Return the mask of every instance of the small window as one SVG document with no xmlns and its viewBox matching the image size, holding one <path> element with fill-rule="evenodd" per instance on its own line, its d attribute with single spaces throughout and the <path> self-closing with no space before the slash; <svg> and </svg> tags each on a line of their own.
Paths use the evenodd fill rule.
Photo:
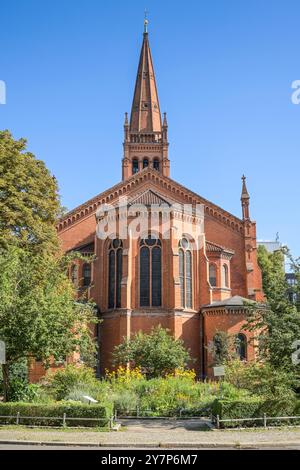
<svg viewBox="0 0 300 470">
<path fill-rule="evenodd" d="M 153 168 L 158 171 L 159 171 L 160 165 L 159 161 L 158 159 L 154 159 L 153 164 Z"/>
<path fill-rule="evenodd" d="M 91 283 L 91 264 L 89 263 L 84 263 L 83 266 L 83 285 L 84 287 L 88 287 Z"/>
<path fill-rule="evenodd" d="M 143 169 L 148 167 L 149 166 L 149 162 L 148 158 L 144 158 L 143 161 Z"/>
<path fill-rule="evenodd" d="M 212 287 L 216 287 L 217 285 L 217 275 L 216 266 L 214 264 L 210 264 L 209 269 L 209 282 Z"/>
<path fill-rule="evenodd" d="M 137 159 L 134 159 L 132 162 L 132 174 L 136 174 L 139 170 L 139 163 Z"/>
<path fill-rule="evenodd" d="M 229 276 L 228 267 L 225 263 L 222 267 L 222 286 L 226 288 L 230 287 L 229 286 Z"/>
<path fill-rule="evenodd" d="M 77 287 L 78 285 L 78 265 L 74 264 L 73 264 L 71 268 L 71 280 L 74 286 Z"/>
<path fill-rule="evenodd" d="M 237 355 L 240 360 L 246 360 L 247 358 L 247 340 L 245 335 L 241 333 L 236 336 L 236 351 Z"/>
</svg>

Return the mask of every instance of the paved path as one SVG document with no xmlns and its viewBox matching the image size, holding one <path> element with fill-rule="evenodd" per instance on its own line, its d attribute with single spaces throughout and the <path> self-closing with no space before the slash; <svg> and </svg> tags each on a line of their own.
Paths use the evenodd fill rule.
<svg viewBox="0 0 300 470">
<path fill-rule="evenodd" d="M 0 441 L 1 445 L 9 444 L 9 441 L 20 441 L 36 443 L 50 443 L 57 446 L 67 443 L 76 445 L 81 444 L 86 446 L 93 445 L 110 448 L 131 447 L 160 447 L 171 448 L 178 445 L 182 448 L 201 447 L 239 447 L 256 446 L 260 448 L 278 446 L 300 447 L 300 428 L 287 428 L 235 430 L 208 430 L 202 426 L 193 424 L 174 422 L 148 422 L 144 425 L 137 422 L 125 429 L 115 432 L 104 432 L 84 429 L 70 430 L 39 429 L 19 427 L 12 427 L 0 428 Z"/>
</svg>

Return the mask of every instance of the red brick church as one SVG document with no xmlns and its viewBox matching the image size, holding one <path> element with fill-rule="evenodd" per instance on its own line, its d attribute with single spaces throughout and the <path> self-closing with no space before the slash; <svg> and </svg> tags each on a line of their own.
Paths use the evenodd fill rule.
<svg viewBox="0 0 300 470">
<path fill-rule="evenodd" d="M 247 313 L 244 299 L 263 301 L 261 274 L 257 263 L 256 240 L 256 224 L 250 218 L 248 193 L 244 176 L 241 196 L 242 218 L 237 217 L 171 179 L 171 163 L 168 152 L 168 127 L 166 115 L 161 115 L 156 82 L 147 29 L 145 25 L 130 117 L 125 114 L 122 171 L 122 181 L 67 213 L 59 222 L 57 228 L 64 250 L 68 252 L 73 250 L 96 256 L 92 264 L 81 262 L 75 263 L 71 269 L 71 276 L 79 291 L 86 289 L 89 297 L 96 302 L 102 321 L 95 332 L 99 346 L 98 373 L 111 367 L 111 354 L 115 345 L 139 330 L 147 332 L 154 326 L 159 324 L 168 329 L 175 338 L 181 338 L 195 360 L 193 365 L 199 376 L 211 375 L 209 346 L 216 332 L 222 330 L 239 336 L 241 344 L 240 353 L 242 359 L 253 359 L 255 354 L 253 344 L 246 341 L 250 334 L 242 329 Z M 121 201 L 126 201 L 127 218 L 125 225 L 134 224 L 141 211 L 129 212 L 133 205 L 142 205 L 142 218 L 147 222 L 154 209 L 157 222 L 155 235 L 144 230 L 139 236 L 132 235 L 130 231 L 126 239 L 121 237 L 119 231 L 122 217 L 120 206 Z M 98 237 L 97 225 L 103 216 L 97 210 L 106 204 L 115 209 L 104 214 L 118 223 L 114 237 Z M 163 221 L 159 211 L 161 207 L 169 208 L 170 220 L 169 237 L 162 237 Z M 193 246 L 193 230 L 202 224 L 202 242 L 195 250 Z M 195 209 L 199 205 L 203 208 L 202 219 Z M 188 221 L 189 233 L 182 229 L 183 223 Z"/>
</svg>

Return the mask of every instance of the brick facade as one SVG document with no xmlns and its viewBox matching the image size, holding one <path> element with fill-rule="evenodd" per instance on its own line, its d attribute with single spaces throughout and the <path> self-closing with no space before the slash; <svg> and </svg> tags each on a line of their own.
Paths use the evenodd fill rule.
<svg viewBox="0 0 300 470">
<path fill-rule="evenodd" d="M 262 282 L 256 256 L 256 227 L 249 215 L 249 197 L 244 179 L 242 193 L 242 219 L 231 214 L 171 179 L 168 152 L 167 121 L 165 116 L 161 119 L 157 90 L 148 37 L 145 31 L 142 47 L 130 120 L 125 116 L 124 154 L 122 162 L 123 177 L 121 182 L 71 211 L 58 222 L 57 229 L 64 251 L 77 250 L 96 254 L 92 267 L 92 276 L 88 294 L 97 304 L 102 321 L 97 338 L 100 348 L 99 373 L 112 367 L 111 356 L 114 346 L 140 330 L 147 332 L 157 324 L 169 329 L 174 338 L 181 338 L 195 361 L 192 365 L 200 376 L 211 375 L 211 360 L 207 348 L 217 330 L 224 330 L 231 334 L 238 334 L 245 322 L 247 311 L 243 304 L 243 298 L 263 301 Z M 162 270 L 162 301 L 160 307 L 141 307 L 139 295 L 140 238 L 129 237 L 123 241 L 120 307 L 108 309 L 108 239 L 99 239 L 96 233 L 97 224 L 102 216 L 96 210 L 105 203 L 117 207 L 114 216 L 120 223 L 121 217 L 118 203 L 126 197 L 127 211 L 134 201 L 143 201 L 146 208 L 143 217 L 148 220 L 151 215 L 151 201 L 156 203 L 156 210 L 166 204 L 170 206 L 170 235 L 168 239 L 162 239 L 163 223 L 159 217 L 157 229 L 161 242 Z M 201 224 L 196 209 L 199 204 L 203 208 L 202 229 L 203 243 L 192 251 L 192 304 L 190 308 L 183 307 L 180 287 L 179 254 L 178 240 L 185 236 L 192 237 L 192 233 L 181 232 L 180 221 L 188 219 L 192 231 Z M 34 363 L 30 370 L 32 379 L 37 380 L 43 372 L 38 364 L 35 370 Z M 216 277 L 215 286 L 210 283 L 210 264 L 215 266 Z M 254 348 L 248 345 L 247 359 L 254 358 Z M 187 215 L 182 208 L 184 204 L 190 204 L 191 212 Z M 82 262 L 79 266 L 79 284 L 82 278 Z M 129 222 L 134 222 L 136 215 L 129 215 Z M 231 305 L 231 298 L 241 299 Z M 227 281 L 223 280 L 227 270 Z"/>
</svg>

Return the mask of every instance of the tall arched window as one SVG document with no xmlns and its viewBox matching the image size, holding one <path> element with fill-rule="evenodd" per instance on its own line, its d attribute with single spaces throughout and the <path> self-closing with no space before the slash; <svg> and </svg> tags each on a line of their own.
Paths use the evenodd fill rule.
<svg viewBox="0 0 300 470">
<path fill-rule="evenodd" d="M 139 170 L 139 165 L 138 158 L 137 160 L 136 158 L 132 160 L 132 174 L 136 174 Z"/>
<path fill-rule="evenodd" d="M 159 171 L 159 168 L 160 164 L 158 159 L 156 157 L 153 161 L 153 168 L 158 171 Z"/>
<path fill-rule="evenodd" d="M 192 255 L 189 242 L 185 237 L 179 243 L 179 275 L 180 281 L 181 303 L 181 307 L 186 308 L 192 308 L 193 303 L 192 298 L 193 298 L 192 283 Z"/>
<path fill-rule="evenodd" d="M 236 336 L 236 352 L 240 360 L 246 360 L 247 358 L 247 340 L 245 335 L 241 333 Z"/>
<path fill-rule="evenodd" d="M 83 278 L 83 286 L 86 287 L 90 285 L 91 281 L 91 264 L 89 263 L 84 263 L 82 268 Z"/>
<path fill-rule="evenodd" d="M 149 166 L 149 162 L 148 158 L 144 158 L 143 161 L 143 169 L 148 167 Z"/>
<path fill-rule="evenodd" d="M 223 264 L 222 269 L 222 285 L 223 287 L 228 288 L 229 286 L 229 275 L 228 268 L 227 264 Z"/>
<path fill-rule="evenodd" d="M 108 308 L 121 308 L 121 291 L 122 269 L 122 241 L 118 239 L 114 239 L 109 245 L 108 254 Z"/>
<path fill-rule="evenodd" d="M 162 280 L 161 271 L 161 240 L 150 236 L 141 240 L 140 243 L 140 307 L 160 307 L 162 302 L 161 289 Z"/>
<path fill-rule="evenodd" d="M 216 287 L 217 285 L 217 274 L 216 265 L 214 264 L 210 264 L 209 267 L 209 282 L 212 287 Z"/>
<path fill-rule="evenodd" d="M 78 287 L 78 266 L 77 264 L 73 264 L 71 267 L 71 280 L 75 287 Z"/>
</svg>

